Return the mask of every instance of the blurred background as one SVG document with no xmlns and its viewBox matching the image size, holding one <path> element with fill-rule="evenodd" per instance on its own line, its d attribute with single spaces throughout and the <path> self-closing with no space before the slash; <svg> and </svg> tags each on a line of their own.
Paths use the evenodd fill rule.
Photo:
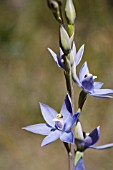
<svg viewBox="0 0 113 170">
<path fill-rule="evenodd" d="M 67 154 L 63 145 L 59 140 L 46 147 L 41 147 L 40 144 L 43 138 L 43 136 L 33 134 L 23 130 L 21 128 L 28 125 L 44 122 L 39 107 L 39 102 L 42 102 L 51 106 L 59 112 L 66 93 L 65 79 L 62 70 L 58 68 L 47 50 L 47 46 L 51 48 L 57 53 L 59 53 L 58 34 L 59 27 L 51 12 L 48 8 L 45 0 L 0 0 L 0 80 L 0 170 L 49 170 L 61 170 L 63 169 L 68 170 L 67 158 Z M 74 0 L 77 14 L 76 25 L 75 42 L 78 50 L 83 43 L 85 44 L 85 50 L 83 59 L 78 67 L 78 71 L 83 62 L 87 60 L 90 69 L 93 74 L 98 76 L 97 80 L 104 82 L 104 88 L 113 88 L 113 0 L 96 0 L 92 1 L 88 0 Z M 84 130 L 89 132 L 99 125 L 101 126 L 101 137 L 98 144 L 103 144 L 113 142 L 113 100 L 105 99 L 97 99 L 89 96 L 86 102 L 80 119 Z M 98 151 L 89 150 L 85 152 L 85 157 L 84 157 L 86 168 L 88 170 L 94 169 L 99 170 L 109 170 L 113 169 L 113 149 L 110 150 Z M 75 110 L 77 110 L 77 100 L 80 90 L 75 84 Z"/>
</svg>

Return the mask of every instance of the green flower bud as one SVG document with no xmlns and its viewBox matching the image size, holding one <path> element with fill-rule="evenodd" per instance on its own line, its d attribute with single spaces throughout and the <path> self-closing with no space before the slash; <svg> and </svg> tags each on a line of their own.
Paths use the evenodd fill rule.
<svg viewBox="0 0 113 170">
<path fill-rule="evenodd" d="M 68 24 L 74 25 L 75 20 L 76 16 L 74 4 L 73 4 L 72 0 L 67 0 L 65 9 L 65 13 Z"/>
<path fill-rule="evenodd" d="M 60 29 L 60 45 L 64 53 L 64 54 L 68 55 L 71 49 L 71 41 L 68 34 L 67 33 L 63 26 L 61 26 Z"/>
<path fill-rule="evenodd" d="M 81 140 L 83 140 L 84 139 L 83 134 L 81 123 L 78 121 L 75 127 L 74 134 L 75 134 L 75 138 Z"/>
<path fill-rule="evenodd" d="M 61 4 L 62 6 L 61 1 L 57 0 L 47 0 L 48 6 L 51 10 L 54 16 L 59 23 L 62 23 L 62 19 L 61 10 Z"/>
<path fill-rule="evenodd" d="M 87 97 L 87 93 L 86 92 L 82 90 L 80 93 L 78 102 L 78 106 L 82 111 L 82 109 Z"/>
</svg>

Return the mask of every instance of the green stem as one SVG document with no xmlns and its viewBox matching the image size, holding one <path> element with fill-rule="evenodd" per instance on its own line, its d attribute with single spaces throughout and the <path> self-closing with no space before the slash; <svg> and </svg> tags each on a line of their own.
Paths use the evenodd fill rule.
<svg viewBox="0 0 113 170">
<path fill-rule="evenodd" d="M 68 71 L 65 72 L 65 76 L 66 82 L 67 90 L 70 96 L 72 103 L 72 109 L 74 115 L 74 93 L 72 79 L 71 70 L 70 65 L 67 64 L 69 63 L 66 63 L 69 67 Z M 73 170 L 74 168 L 74 153 L 75 155 L 74 148 L 74 144 L 70 144 L 70 150 L 68 154 L 69 164 L 69 170 Z M 74 131 L 74 129 L 72 128 L 73 133 Z"/>
</svg>

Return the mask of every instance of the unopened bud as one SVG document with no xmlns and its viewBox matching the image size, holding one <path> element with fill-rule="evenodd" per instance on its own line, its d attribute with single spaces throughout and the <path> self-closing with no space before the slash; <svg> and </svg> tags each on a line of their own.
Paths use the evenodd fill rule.
<svg viewBox="0 0 113 170">
<path fill-rule="evenodd" d="M 68 34 L 67 33 L 63 26 L 61 26 L 60 29 L 60 45 L 62 49 L 62 50 L 64 53 L 64 54 L 68 55 L 71 49 L 71 41 Z"/>
<path fill-rule="evenodd" d="M 54 16 L 58 22 L 62 23 L 62 19 L 61 10 L 61 4 L 62 6 L 61 1 L 57 0 L 47 0 L 48 6 L 51 10 Z"/>
<path fill-rule="evenodd" d="M 82 90 L 80 93 L 78 103 L 78 109 L 79 107 L 82 111 L 82 109 L 87 97 L 87 93 L 86 92 Z"/>
<path fill-rule="evenodd" d="M 76 16 L 74 4 L 73 4 L 72 0 L 67 0 L 65 10 L 65 14 L 69 25 L 74 25 L 75 20 Z"/>
<path fill-rule="evenodd" d="M 83 134 L 81 123 L 78 121 L 76 126 L 75 127 L 75 132 L 74 130 L 75 136 L 75 138 L 81 140 L 83 140 L 84 139 Z"/>
</svg>

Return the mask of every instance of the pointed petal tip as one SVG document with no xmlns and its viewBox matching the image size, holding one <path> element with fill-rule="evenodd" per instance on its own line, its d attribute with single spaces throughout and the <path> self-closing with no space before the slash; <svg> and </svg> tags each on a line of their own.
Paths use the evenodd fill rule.
<svg viewBox="0 0 113 170">
<path fill-rule="evenodd" d="M 40 108 L 44 105 L 43 103 L 39 102 Z"/>
<path fill-rule="evenodd" d="M 98 134 L 100 137 L 100 126 L 97 127 Z"/>
<path fill-rule="evenodd" d="M 28 125 L 30 126 L 23 127 L 20 129 L 25 130 L 31 132 L 32 132 L 30 128 L 32 125 Z"/>
<path fill-rule="evenodd" d="M 87 65 L 87 61 L 85 61 L 84 64 Z"/>
<path fill-rule="evenodd" d="M 84 51 L 85 45 L 85 44 L 84 44 L 80 47 L 83 48 Z"/>
<path fill-rule="evenodd" d="M 51 54 L 52 56 L 52 52 L 53 52 L 50 48 L 47 48 L 47 49 Z"/>
<path fill-rule="evenodd" d="M 25 126 L 27 127 L 23 127 L 20 129 L 30 131 L 28 130 L 29 126 Z"/>
<path fill-rule="evenodd" d="M 42 140 L 41 147 L 45 146 L 47 146 L 43 144 L 43 142 Z"/>
<path fill-rule="evenodd" d="M 98 126 L 97 129 L 100 130 L 100 126 Z"/>
<path fill-rule="evenodd" d="M 39 102 L 40 107 L 46 106 L 45 105 L 45 104 L 41 102 Z"/>
</svg>

